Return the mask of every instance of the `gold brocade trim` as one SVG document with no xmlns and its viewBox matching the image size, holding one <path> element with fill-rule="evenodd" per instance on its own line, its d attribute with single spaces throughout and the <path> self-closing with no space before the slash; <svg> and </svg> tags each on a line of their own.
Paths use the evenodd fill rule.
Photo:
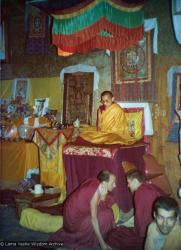
<svg viewBox="0 0 181 250">
<path fill-rule="evenodd" d="M 127 12 L 135 12 L 141 10 L 143 7 L 143 5 L 142 5 L 135 7 L 131 7 L 121 6 L 117 4 L 115 3 L 117 2 L 107 0 L 108 3 L 115 8 L 119 10 L 121 10 Z"/>
<path fill-rule="evenodd" d="M 57 187 L 59 187 L 61 191 L 61 195 L 59 201 L 59 202 L 63 202 L 63 201 L 66 197 L 66 175 L 63 162 L 62 155 L 62 145 L 60 145 L 58 149 L 57 153 L 53 159 L 51 160 L 47 160 L 46 156 L 44 155 L 42 151 L 40 151 L 40 169 L 41 167 L 40 176 L 41 182 L 42 184 Z"/>
<path fill-rule="evenodd" d="M 73 132 L 73 127 L 68 127 L 70 128 L 59 130 L 50 129 L 44 128 L 40 128 L 36 129 L 35 133 L 39 135 L 39 137 L 41 137 L 47 145 L 51 145 L 55 140 L 57 140 L 58 137 L 63 134 L 67 140 L 72 134 Z"/>
<path fill-rule="evenodd" d="M 143 7 L 143 5 L 135 7 L 127 7 L 123 6 L 125 7 L 119 5 L 112 1 L 108 0 L 98 0 L 94 1 L 95 2 L 89 4 L 85 7 L 81 9 L 76 12 L 75 12 L 68 14 L 52 14 L 52 16 L 56 19 L 67 19 L 75 17 L 80 15 L 92 8 L 94 8 L 94 7 L 102 2 L 106 2 L 107 3 L 116 9 L 126 12 L 135 12 L 141 10 Z"/>
<path fill-rule="evenodd" d="M 72 145 L 66 145 L 63 150 L 63 154 L 68 155 L 89 156 L 93 156 L 109 158 L 114 158 L 117 152 L 117 149 L 108 148 L 104 148 L 96 146 L 90 146 Z"/>
<path fill-rule="evenodd" d="M 76 12 L 75 12 L 68 14 L 52 14 L 52 16 L 56 19 L 66 19 L 75 17 L 82 14 L 83 13 L 94 7 L 101 2 L 100 1 L 100 0 L 95 0 L 94 2 L 89 4 L 85 7 L 81 9 Z M 102 1 L 104 0 L 101 0 Z"/>
<path fill-rule="evenodd" d="M 61 133 L 53 142 L 51 145 L 49 145 L 45 142 L 43 138 L 39 136 L 39 135 L 36 130 L 35 133 L 33 141 L 34 139 L 34 141 L 42 152 L 46 157 L 48 160 L 52 160 L 57 154 L 59 148 L 61 144 L 67 143 L 65 142 L 67 141 L 66 139 L 64 135 L 64 134 Z"/>
</svg>

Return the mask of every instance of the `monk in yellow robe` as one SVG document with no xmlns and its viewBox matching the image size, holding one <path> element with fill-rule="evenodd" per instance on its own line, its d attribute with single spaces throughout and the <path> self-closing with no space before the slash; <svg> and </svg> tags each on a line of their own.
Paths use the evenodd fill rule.
<svg viewBox="0 0 181 250">
<path fill-rule="evenodd" d="M 97 129 L 89 129 L 84 131 L 80 133 L 80 137 L 89 142 L 97 144 L 115 144 L 130 145 L 135 143 L 138 138 L 136 139 L 134 138 L 134 134 L 129 133 L 128 123 L 125 114 L 124 110 L 116 103 L 114 102 L 114 98 L 112 92 L 110 91 L 104 91 L 101 95 L 101 101 L 103 105 L 99 108 L 98 112 L 98 116 Z"/>
</svg>

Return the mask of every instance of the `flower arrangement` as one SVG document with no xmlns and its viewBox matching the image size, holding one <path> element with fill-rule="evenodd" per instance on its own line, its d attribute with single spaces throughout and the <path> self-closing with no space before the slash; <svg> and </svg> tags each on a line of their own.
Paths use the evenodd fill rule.
<svg viewBox="0 0 181 250">
<path fill-rule="evenodd" d="M 6 100 L 5 102 L 1 102 L 0 107 L 1 116 L 0 117 L 0 138 L 11 140 L 18 140 L 19 138 L 18 127 L 18 123 L 17 121 L 29 116 L 33 115 L 33 107 L 27 103 L 25 103 L 23 102 L 23 98 L 20 96 L 18 96 L 14 99 L 12 99 L 8 101 Z"/>
</svg>

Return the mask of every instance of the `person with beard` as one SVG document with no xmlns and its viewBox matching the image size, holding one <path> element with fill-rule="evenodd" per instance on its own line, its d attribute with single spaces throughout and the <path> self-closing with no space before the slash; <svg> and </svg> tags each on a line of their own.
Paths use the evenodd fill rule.
<svg viewBox="0 0 181 250">
<path fill-rule="evenodd" d="M 129 189 L 133 193 L 134 209 L 134 227 L 128 227 L 124 225 L 119 225 L 115 228 L 108 232 L 106 239 L 107 244 L 111 246 L 113 249 L 120 250 L 142 250 L 144 247 L 144 242 L 146 235 L 147 227 L 152 221 L 152 209 L 154 201 L 159 197 L 165 195 L 164 191 L 163 191 L 155 185 L 148 182 L 145 179 L 144 173 L 136 169 L 134 169 L 127 172 L 126 177 Z"/>
<path fill-rule="evenodd" d="M 179 208 L 178 204 L 176 200 L 170 197 L 168 197 L 162 196 L 164 197 L 160 197 L 155 201 L 153 210 L 154 216 L 154 221 L 149 225 L 145 244 L 145 250 L 180 250 L 181 248 L 181 226 L 179 220 Z"/>
</svg>

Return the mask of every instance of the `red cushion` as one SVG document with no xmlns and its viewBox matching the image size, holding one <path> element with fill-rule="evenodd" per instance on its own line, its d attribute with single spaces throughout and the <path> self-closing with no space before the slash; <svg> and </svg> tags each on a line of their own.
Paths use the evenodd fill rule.
<svg viewBox="0 0 181 250">
<path fill-rule="evenodd" d="M 144 154 L 143 157 L 145 164 L 145 172 L 146 176 L 151 178 L 155 176 L 157 176 L 163 174 L 164 174 L 164 170 L 162 166 L 158 164 L 158 163 L 154 157 L 153 155 L 149 154 Z"/>
<path fill-rule="evenodd" d="M 169 195 L 172 194 L 172 190 L 168 179 L 166 175 L 164 174 L 161 175 L 157 177 L 153 178 L 150 180 L 148 181 L 150 182 L 157 186 L 161 189 L 167 194 Z"/>
</svg>

